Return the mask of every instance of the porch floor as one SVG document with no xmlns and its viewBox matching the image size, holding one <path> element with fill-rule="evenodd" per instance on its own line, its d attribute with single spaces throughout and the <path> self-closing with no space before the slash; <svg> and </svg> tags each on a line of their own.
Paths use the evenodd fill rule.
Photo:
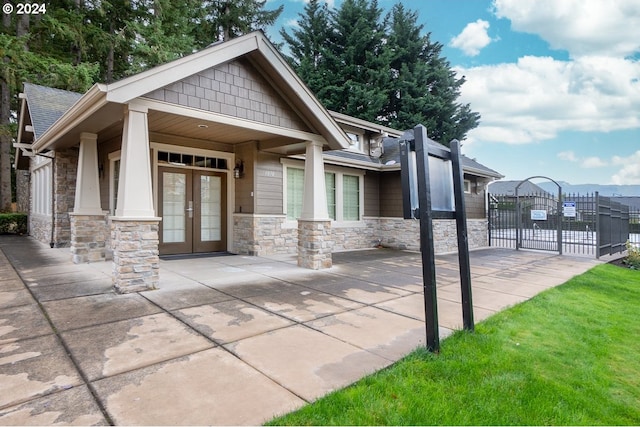
<svg viewBox="0 0 640 427">
<path fill-rule="evenodd" d="M 318 271 L 298 269 L 295 256 L 262 257 L 230 256 L 160 261 L 160 290 L 123 295 L 113 293 L 111 281 L 111 262 L 74 265 L 68 249 L 52 249 L 28 237 L 0 236 L 0 425 L 12 424 L 223 425 L 256 425 L 301 406 L 377 370 L 386 367 L 425 342 L 425 334 L 420 253 L 378 249 L 333 254 L 334 268 Z M 484 249 L 471 252 L 474 316 L 476 322 L 585 271 L 599 262 L 592 259 L 504 249 Z M 438 313 L 441 339 L 462 326 L 457 255 L 437 256 Z"/>
</svg>

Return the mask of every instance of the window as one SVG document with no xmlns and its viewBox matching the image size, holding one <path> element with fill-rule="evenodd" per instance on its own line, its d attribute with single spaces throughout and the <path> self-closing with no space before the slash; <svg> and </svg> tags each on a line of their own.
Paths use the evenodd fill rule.
<svg viewBox="0 0 640 427">
<path fill-rule="evenodd" d="M 363 139 L 363 135 L 358 134 L 351 132 L 346 132 L 346 134 L 349 140 L 350 145 L 349 149 L 360 151 L 362 151 L 363 148 L 362 143 Z"/>
<path fill-rule="evenodd" d="M 302 199 L 304 190 L 304 170 L 296 168 L 287 168 L 287 182 L 286 180 L 287 188 L 287 219 L 295 220 L 301 216 L 303 201 Z"/>
<path fill-rule="evenodd" d="M 162 151 L 158 151 L 157 156 L 158 164 L 168 164 L 176 166 L 180 166 L 199 167 L 213 169 L 219 169 L 228 170 L 227 159 L 223 158 L 217 158 L 180 153 Z"/>
<path fill-rule="evenodd" d="M 470 180 L 465 179 L 464 182 L 464 193 L 469 193 L 470 195 L 472 186 Z"/>
<path fill-rule="evenodd" d="M 330 170 L 325 173 L 325 183 L 328 213 L 330 218 L 335 221 L 359 221 L 361 217 L 362 176 L 349 174 L 337 171 Z M 304 170 L 299 167 L 288 166 L 285 168 L 286 178 L 286 211 L 288 220 L 295 220 L 299 218 L 302 212 L 303 197 L 304 189 Z"/>
<path fill-rule="evenodd" d="M 335 173 L 325 172 L 325 181 L 327 200 L 327 206 L 330 219 L 336 220 L 336 177 Z"/>
<path fill-rule="evenodd" d="M 343 175 L 343 220 L 348 221 L 356 221 L 360 219 L 359 176 Z"/>
</svg>

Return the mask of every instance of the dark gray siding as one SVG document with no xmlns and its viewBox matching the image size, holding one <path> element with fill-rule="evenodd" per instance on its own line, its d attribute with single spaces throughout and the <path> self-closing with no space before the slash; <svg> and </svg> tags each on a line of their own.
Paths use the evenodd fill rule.
<svg viewBox="0 0 640 427">
<path fill-rule="evenodd" d="M 256 174 L 255 185 L 255 204 L 256 208 L 255 213 L 260 214 L 283 214 L 283 169 L 279 155 L 262 152 L 257 152 L 257 161 L 255 169 Z"/>
<path fill-rule="evenodd" d="M 274 90 L 265 78 L 245 60 L 239 59 L 198 73 L 185 79 L 148 93 L 145 97 L 167 102 L 267 124 L 306 131 L 311 131 L 303 122 L 282 96 Z"/>
</svg>

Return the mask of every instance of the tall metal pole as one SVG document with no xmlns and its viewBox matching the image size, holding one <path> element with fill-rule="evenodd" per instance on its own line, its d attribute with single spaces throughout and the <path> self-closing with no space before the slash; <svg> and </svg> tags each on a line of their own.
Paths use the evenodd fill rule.
<svg viewBox="0 0 640 427">
<path fill-rule="evenodd" d="M 455 204 L 455 216 L 457 231 L 458 255 L 462 301 L 463 321 L 463 326 L 465 330 L 474 331 L 474 326 L 470 264 L 465 202 L 464 197 L 464 182 L 463 171 L 460 158 L 460 144 L 458 140 L 453 140 L 450 144 L 453 177 Z"/>
<path fill-rule="evenodd" d="M 440 352 L 437 306 L 436 279 L 434 241 L 432 224 L 431 197 L 429 181 L 429 173 L 428 152 L 426 128 L 419 124 L 414 129 L 416 160 L 416 167 L 418 182 L 418 193 L 420 220 L 420 245 L 422 257 L 423 288 L 424 294 L 427 349 L 433 352 Z"/>
</svg>

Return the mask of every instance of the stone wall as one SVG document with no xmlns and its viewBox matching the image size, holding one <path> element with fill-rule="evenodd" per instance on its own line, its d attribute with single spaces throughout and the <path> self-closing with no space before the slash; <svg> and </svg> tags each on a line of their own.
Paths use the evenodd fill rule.
<svg viewBox="0 0 640 427">
<path fill-rule="evenodd" d="M 46 244 L 50 244 L 51 240 L 51 216 L 45 215 L 34 214 L 30 214 L 28 219 L 29 223 L 29 235 L 41 242 Z"/>
<path fill-rule="evenodd" d="M 416 220 L 405 220 L 401 218 L 379 218 L 379 231 L 382 241 L 383 246 L 400 249 L 415 250 L 420 250 L 419 232 L 420 222 Z M 437 254 L 457 251 L 457 233 L 455 220 L 433 220 L 434 245 L 434 249 Z M 487 219 L 467 219 L 467 231 L 469 248 L 472 249 L 488 246 L 487 227 Z"/>
<path fill-rule="evenodd" d="M 366 217 L 363 222 L 351 226 L 331 224 L 331 239 L 334 251 L 341 251 L 372 248 L 380 245 L 393 248 L 420 251 L 419 234 L 419 221 L 399 218 L 384 218 Z M 298 238 L 298 229 L 289 227 L 285 216 L 264 216 L 248 214 L 234 214 L 234 253 L 261 256 L 277 254 L 297 254 Z M 433 220 L 435 253 L 453 252 L 457 250 L 457 234 L 454 220 Z M 487 246 L 487 219 L 467 219 L 469 248 L 478 248 Z"/>
<path fill-rule="evenodd" d="M 17 212 L 28 213 L 29 211 L 30 188 L 29 171 L 25 170 L 16 170 L 16 206 Z"/>
<path fill-rule="evenodd" d="M 379 229 L 379 220 L 376 218 L 367 218 L 364 222 L 353 226 L 339 225 L 332 224 L 331 237 L 334 243 L 334 251 L 342 251 L 369 248 L 373 248 L 380 244 Z"/>
<path fill-rule="evenodd" d="M 74 210 L 78 158 L 79 151 L 77 147 L 55 152 L 55 165 L 53 170 L 55 174 L 54 179 L 54 222 L 55 220 L 53 242 L 55 247 L 69 247 L 71 239 L 71 229 L 69 213 Z"/>
<path fill-rule="evenodd" d="M 233 253 L 260 256 L 278 254 L 295 254 L 297 250 L 298 238 L 298 228 L 285 227 L 286 215 L 266 215 L 244 214 L 237 213 L 233 215 L 233 232 L 234 236 Z"/>
</svg>

